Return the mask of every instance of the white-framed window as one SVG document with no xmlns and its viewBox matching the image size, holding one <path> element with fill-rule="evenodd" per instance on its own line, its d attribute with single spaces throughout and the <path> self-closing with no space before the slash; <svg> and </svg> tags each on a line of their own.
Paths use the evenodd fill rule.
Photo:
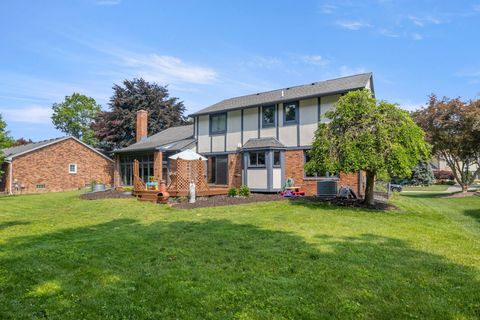
<svg viewBox="0 0 480 320">
<path fill-rule="evenodd" d="M 36 189 L 45 189 L 46 187 L 46 185 L 44 184 L 36 184 Z"/>
<path fill-rule="evenodd" d="M 71 163 L 70 165 L 69 163 L 68 169 L 70 174 L 76 174 L 77 172 L 77 165 L 75 163 Z"/>
</svg>

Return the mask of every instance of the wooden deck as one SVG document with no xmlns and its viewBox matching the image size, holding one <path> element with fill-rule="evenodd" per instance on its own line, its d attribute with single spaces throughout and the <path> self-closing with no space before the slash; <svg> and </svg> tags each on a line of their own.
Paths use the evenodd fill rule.
<svg viewBox="0 0 480 320">
<path fill-rule="evenodd" d="M 208 190 L 196 192 L 196 196 L 198 197 L 202 197 L 218 195 L 226 195 L 228 192 L 228 188 L 224 187 L 210 187 Z M 169 193 L 171 197 L 175 197 L 188 196 L 188 191 L 173 191 L 168 190 Z"/>
</svg>

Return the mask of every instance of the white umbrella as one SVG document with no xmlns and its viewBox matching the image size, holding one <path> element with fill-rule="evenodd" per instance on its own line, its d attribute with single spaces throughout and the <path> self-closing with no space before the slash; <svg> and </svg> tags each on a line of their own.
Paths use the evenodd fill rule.
<svg viewBox="0 0 480 320">
<path fill-rule="evenodd" d="M 189 161 L 200 160 L 205 161 L 208 159 L 189 149 L 186 150 L 176 154 L 169 157 L 169 159 L 176 160 L 180 159 Z M 190 188 L 189 192 L 190 198 L 190 203 L 194 203 L 195 201 L 195 192 L 196 194 L 194 180 L 192 179 L 192 175 L 191 162 L 189 162 L 189 167 L 188 165 L 189 173 L 189 178 Z"/>
<path fill-rule="evenodd" d="M 169 159 L 177 160 L 178 159 L 186 160 L 190 161 L 195 160 L 200 160 L 205 161 L 208 159 L 189 149 L 186 150 L 176 154 L 169 157 Z"/>
</svg>

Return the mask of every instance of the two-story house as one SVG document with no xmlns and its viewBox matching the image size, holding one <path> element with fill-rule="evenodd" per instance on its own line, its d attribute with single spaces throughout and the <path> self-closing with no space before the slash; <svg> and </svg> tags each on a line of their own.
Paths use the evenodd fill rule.
<svg viewBox="0 0 480 320">
<path fill-rule="evenodd" d="M 349 185 L 358 193 L 362 184 L 362 174 L 343 174 L 331 175 L 327 173 L 309 176 L 305 173 L 304 165 L 308 158 L 308 151 L 311 147 L 316 129 L 319 123 L 328 121 L 324 114 L 333 108 L 335 103 L 341 96 L 349 91 L 367 88 L 374 92 L 372 73 L 356 75 L 248 95 L 224 100 L 190 115 L 194 120 L 194 137 L 197 142 L 197 152 L 208 158 L 208 183 L 233 186 L 248 185 L 252 191 L 265 192 L 275 192 L 280 190 L 287 178 L 293 178 L 296 184 L 304 187 L 308 194 L 316 194 L 317 180 L 328 179 L 338 179 L 338 185 Z"/>
<path fill-rule="evenodd" d="M 335 103 L 341 96 L 349 91 L 367 88 L 374 92 L 372 73 L 361 74 L 227 99 L 192 114 L 193 125 L 170 128 L 147 138 L 147 115 L 145 111 L 139 110 L 137 118 L 137 143 L 123 149 L 116 150 L 115 186 L 132 184 L 132 163 L 134 158 L 140 161 L 140 175 L 145 180 L 150 176 L 155 176 L 159 179 L 169 180 L 170 173 L 175 171 L 167 156 L 189 148 L 208 158 L 206 172 L 208 183 L 223 186 L 236 186 L 247 185 L 255 192 L 276 192 L 281 189 L 287 178 L 293 178 L 296 185 L 302 186 L 310 196 L 317 193 L 317 182 L 326 179 L 338 181 L 338 187 L 349 185 L 356 193 L 361 193 L 362 174 L 328 174 L 307 175 L 304 169 L 317 127 L 319 123 L 328 121 L 324 114 L 333 109 Z"/>
</svg>

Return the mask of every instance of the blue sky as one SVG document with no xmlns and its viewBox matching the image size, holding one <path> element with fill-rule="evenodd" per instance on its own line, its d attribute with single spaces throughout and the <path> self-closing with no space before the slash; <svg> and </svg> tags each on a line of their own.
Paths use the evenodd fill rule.
<svg viewBox="0 0 480 320">
<path fill-rule="evenodd" d="M 430 93 L 467 99 L 480 98 L 480 1 L 392 1 L 386 0 L 340 1 L 244 1 L 166 1 L 100 0 L 28 1 L 17 0 L 0 2 L 0 110 L 13 136 L 39 140 L 61 136 L 50 123 L 51 105 L 76 91 L 94 97 L 105 109 L 114 84 L 138 76 L 170 87 L 171 94 L 183 100 L 190 113 L 225 98 L 369 71 L 373 72 L 377 97 L 401 104 L 405 108 L 411 110 L 424 103 Z"/>
</svg>

